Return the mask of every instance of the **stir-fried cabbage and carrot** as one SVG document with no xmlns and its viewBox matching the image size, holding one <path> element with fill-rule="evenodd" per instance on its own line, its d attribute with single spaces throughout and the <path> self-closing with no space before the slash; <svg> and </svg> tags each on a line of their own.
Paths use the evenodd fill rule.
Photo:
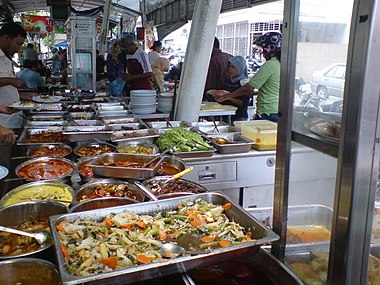
<svg viewBox="0 0 380 285">
<path fill-rule="evenodd" d="M 229 202 L 224 205 L 216 205 L 199 199 L 194 202 L 184 201 L 173 211 L 169 211 L 164 214 L 158 213 L 153 216 L 147 215 L 139 215 L 130 211 L 125 211 L 117 214 L 111 213 L 100 221 L 96 221 L 91 218 L 79 219 L 73 222 L 62 221 L 56 225 L 60 241 L 61 251 L 65 259 L 67 269 L 70 274 L 81 276 L 86 276 L 153 262 L 157 262 L 177 256 L 161 256 L 160 249 L 163 243 L 174 242 L 183 235 L 191 234 L 199 239 L 196 244 L 201 249 L 209 249 L 228 246 L 253 240 L 252 233 L 246 230 L 236 222 L 230 221 L 224 213 L 233 207 Z"/>
</svg>

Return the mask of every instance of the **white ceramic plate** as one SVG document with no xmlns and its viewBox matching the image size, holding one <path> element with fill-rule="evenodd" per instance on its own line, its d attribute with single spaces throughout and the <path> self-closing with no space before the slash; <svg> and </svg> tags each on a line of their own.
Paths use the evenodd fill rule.
<svg viewBox="0 0 380 285">
<path fill-rule="evenodd" d="M 6 167 L 2 166 L 0 166 L 0 179 L 2 179 L 6 177 L 8 175 L 9 171 Z"/>
<path fill-rule="evenodd" d="M 7 106 L 18 110 L 30 110 L 37 109 L 41 106 L 39 104 L 32 102 L 18 102 L 14 103 Z"/>
<path fill-rule="evenodd" d="M 32 101 L 39 103 L 56 103 L 60 102 L 63 98 L 63 96 L 54 96 L 46 95 L 42 95 L 40 96 L 34 96 L 32 97 Z"/>
</svg>

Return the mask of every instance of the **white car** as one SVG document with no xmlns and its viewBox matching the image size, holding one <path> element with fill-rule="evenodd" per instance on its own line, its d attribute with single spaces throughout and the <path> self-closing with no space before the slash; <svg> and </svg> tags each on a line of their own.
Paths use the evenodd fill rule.
<svg viewBox="0 0 380 285">
<path fill-rule="evenodd" d="M 329 98 L 329 96 L 333 96 L 341 98 L 343 97 L 344 89 L 345 78 L 346 66 L 345 64 L 340 64 L 336 63 L 320 71 L 315 71 L 312 76 L 311 81 L 311 91 L 317 94 L 322 97 Z"/>
</svg>

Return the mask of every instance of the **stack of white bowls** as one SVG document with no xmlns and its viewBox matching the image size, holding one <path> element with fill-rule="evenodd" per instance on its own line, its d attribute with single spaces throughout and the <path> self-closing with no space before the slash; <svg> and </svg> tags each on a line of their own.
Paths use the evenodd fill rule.
<svg viewBox="0 0 380 285">
<path fill-rule="evenodd" d="M 156 112 L 156 91 L 154 90 L 134 90 L 130 91 L 130 107 L 135 114 L 151 114 Z"/>
<path fill-rule="evenodd" d="M 157 106 L 158 111 L 162 112 L 163 113 L 170 113 L 172 109 L 173 103 L 174 93 L 172 92 L 163 92 L 159 94 L 158 99 L 158 108 Z"/>
</svg>

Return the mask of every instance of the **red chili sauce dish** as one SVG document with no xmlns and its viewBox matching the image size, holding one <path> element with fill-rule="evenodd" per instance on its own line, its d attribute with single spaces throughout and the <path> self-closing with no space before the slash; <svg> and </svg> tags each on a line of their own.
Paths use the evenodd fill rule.
<svg viewBox="0 0 380 285">
<path fill-rule="evenodd" d="M 22 178 L 35 181 L 42 180 L 50 180 L 59 179 L 70 175 L 74 171 L 73 167 L 70 163 L 60 160 L 56 160 L 40 160 L 29 163 L 23 166 L 18 170 L 17 175 Z"/>
</svg>

